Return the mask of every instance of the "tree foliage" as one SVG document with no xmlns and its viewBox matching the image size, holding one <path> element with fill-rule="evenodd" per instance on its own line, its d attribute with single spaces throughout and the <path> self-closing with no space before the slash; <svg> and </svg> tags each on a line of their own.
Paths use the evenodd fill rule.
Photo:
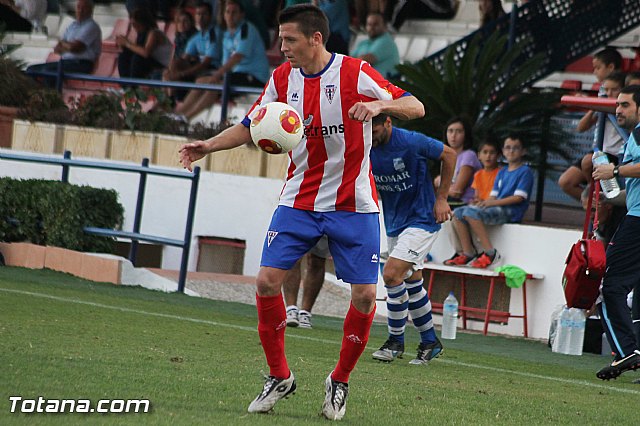
<svg viewBox="0 0 640 426">
<path fill-rule="evenodd" d="M 539 67 L 543 60 L 541 53 L 524 60 L 520 44 L 509 47 L 507 36 L 495 32 L 489 36 L 479 35 L 472 39 L 465 45 L 451 46 L 446 52 L 442 64 L 434 64 L 427 58 L 412 64 L 407 63 L 397 66 L 403 78 L 399 84 L 423 102 L 427 111 L 424 118 L 403 123 L 404 127 L 422 132 L 438 139 L 442 139 L 446 122 L 453 116 L 465 115 L 473 122 L 474 140 L 494 139 L 500 142 L 512 131 L 522 134 L 529 151 L 535 158 L 544 142 L 548 149 L 567 156 L 562 144 L 566 140 L 563 130 L 548 120 L 556 112 L 561 93 L 554 90 L 541 91 L 526 87 L 529 76 Z"/>
</svg>

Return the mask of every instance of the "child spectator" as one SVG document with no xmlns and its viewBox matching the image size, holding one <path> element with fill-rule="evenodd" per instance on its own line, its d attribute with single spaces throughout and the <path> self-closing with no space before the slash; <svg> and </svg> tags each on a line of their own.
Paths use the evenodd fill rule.
<svg viewBox="0 0 640 426">
<path fill-rule="evenodd" d="M 497 175 L 500 169 L 501 169 L 498 164 L 499 150 L 497 143 L 488 140 L 483 142 L 479 145 L 478 158 L 483 165 L 483 169 L 477 171 L 473 178 L 472 188 L 474 189 L 475 193 L 474 203 L 485 200 L 489 198 Z"/>
<path fill-rule="evenodd" d="M 444 262 L 447 265 L 457 266 L 466 265 L 476 268 L 486 268 L 492 265 L 496 265 L 500 260 L 500 255 L 491 243 L 485 225 L 495 225 L 507 223 L 516 223 L 521 221 L 528 207 L 533 184 L 533 174 L 530 168 L 523 163 L 526 152 L 521 136 L 513 134 L 505 139 L 502 153 L 508 165 L 499 171 L 489 198 L 472 205 L 460 207 L 454 210 L 453 222 L 456 235 L 463 249 L 463 253 L 457 253 L 450 259 Z M 472 242 L 471 231 L 477 236 L 484 251 L 477 256 Z"/>
<path fill-rule="evenodd" d="M 610 162 L 618 165 L 618 154 L 624 142 L 623 136 L 619 134 L 618 129 L 607 116 L 605 123 L 603 146 L 598 148 L 607 154 Z M 624 86 L 625 80 L 625 74 L 619 71 L 615 71 L 605 78 L 602 84 L 607 98 L 617 99 L 620 92 Z M 577 129 L 580 133 L 589 130 L 596 124 L 599 116 L 592 111 L 588 111 L 578 124 Z M 591 175 L 593 170 L 592 163 L 592 153 L 588 153 L 582 158 L 581 165 L 581 170 L 583 177 L 585 183 L 591 180 Z"/>
<path fill-rule="evenodd" d="M 475 172 L 481 169 L 482 165 L 473 149 L 473 135 L 471 125 L 467 118 L 461 116 L 457 116 L 450 119 L 447 123 L 445 129 L 444 139 L 448 145 L 456 151 L 457 156 L 456 165 L 452 182 L 449 193 L 449 203 L 466 204 L 472 201 L 474 197 L 474 192 L 471 187 Z M 439 187 L 440 176 L 437 176 L 434 182 L 435 188 Z"/>
<path fill-rule="evenodd" d="M 624 86 L 639 85 L 640 85 L 640 71 L 632 71 L 628 73 L 627 74 L 625 78 L 625 82 Z"/>
<path fill-rule="evenodd" d="M 187 9 L 181 9 L 175 14 L 174 22 L 176 30 L 174 40 L 174 52 L 172 61 L 182 60 L 182 57 L 185 52 L 188 41 L 197 31 L 195 27 L 195 22 L 192 14 Z"/>
<path fill-rule="evenodd" d="M 595 54 L 592 62 L 593 66 L 593 73 L 599 82 L 606 86 L 604 82 L 607 77 L 615 71 L 620 71 L 622 64 L 622 57 L 618 51 L 612 48 L 607 48 Z M 582 172 L 582 164 L 583 158 L 579 158 L 560 176 L 558 183 L 562 190 L 571 197 L 579 201 L 583 190 L 583 186 L 588 180 Z M 615 129 L 611 123 L 605 122 L 605 146 L 608 147 L 604 151 L 617 156 L 617 149 L 612 150 L 608 148 L 619 143 Z M 597 115 L 592 111 L 588 111 L 583 117 L 578 125 L 577 130 L 583 132 L 591 128 L 597 119 Z M 589 152 L 585 157 L 591 155 Z"/>
</svg>

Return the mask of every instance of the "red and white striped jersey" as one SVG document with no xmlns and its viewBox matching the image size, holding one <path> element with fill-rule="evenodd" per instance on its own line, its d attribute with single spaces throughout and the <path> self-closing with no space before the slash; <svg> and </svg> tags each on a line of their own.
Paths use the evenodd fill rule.
<svg viewBox="0 0 640 426">
<path fill-rule="evenodd" d="M 356 102 L 364 101 L 396 99 L 408 93 L 386 80 L 365 61 L 334 53 L 332 59 L 320 73 L 313 75 L 305 75 L 300 68 L 292 68 L 288 62 L 281 65 L 274 71 L 262 94 L 248 112 L 247 117 L 251 117 L 254 110 L 260 106 L 275 101 L 284 102 L 294 107 L 303 119 L 305 136 L 297 147 L 289 153 L 289 167 L 279 204 L 297 209 L 324 212 L 337 210 L 366 213 L 378 212 L 376 188 L 371 172 L 369 153 L 371 148 L 372 128 L 371 122 L 364 123 L 348 118 L 348 111 Z M 251 121 L 246 117 L 243 124 L 248 125 Z"/>
</svg>

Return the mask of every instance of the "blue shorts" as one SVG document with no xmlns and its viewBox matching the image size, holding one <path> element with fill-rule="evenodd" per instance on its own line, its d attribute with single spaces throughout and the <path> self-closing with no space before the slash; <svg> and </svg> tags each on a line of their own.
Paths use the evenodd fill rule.
<svg viewBox="0 0 640 426">
<path fill-rule="evenodd" d="M 471 205 L 456 208 L 453 212 L 454 217 L 462 222 L 467 223 L 465 218 L 469 218 L 481 221 L 486 225 L 497 225 L 507 223 L 510 221 L 511 212 L 509 208 L 500 206 L 486 207 L 479 207 Z"/>
<path fill-rule="evenodd" d="M 341 211 L 317 212 L 296 209 L 279 205 L 273 215 L 263 246 L 261 266 L 271 267 L 288 270 L 294 266 L 295 262 L 312 248 L 323 235 L 327 235 L 329 248 L 334 261 L 337 278 L 351 284 L 376 284 L 378 279 L 380 236 L 379 213 L 357 213 Z"/>
</svg>

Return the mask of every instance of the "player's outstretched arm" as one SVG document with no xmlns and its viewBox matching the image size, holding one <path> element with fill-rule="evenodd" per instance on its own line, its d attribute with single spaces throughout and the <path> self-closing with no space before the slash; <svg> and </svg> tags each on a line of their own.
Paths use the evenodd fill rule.
<svg viewBox="0 0 640 426">
<path fill-rule="evenodd" d="M 422 117 L 426 113 L 423 105 L 415 96 L 404 96 L 393 100 L 379 100 L 368 102 L 358 102 L 351 107 L 348 113 L 350 118 L 360 121 L 369 121 L 374 117 L 382 113 L 404 120 L 409 120 Z"/>
<path fill-rule="evenodd" d="M 207 154 L 223 150 L 231 149 L 242 145 L 252 140 L 249 129 L 242 124 L 238 123 L 215 136 L 205 141 L 197 141 L 182 145 L 179 150 L 179 158 L 182 165 L 188 170 L 192 170 L 192 163 L 202 158 Z"/>
<path fill-rule="evenodd" d="M 440 158 L 441 162 L 441 173 L 440 184 L 437 190 L 436 197 L 436 202 L 434 208 L 434 214 L 437 222 L 440 223 L 447 221 L 451 218 L 451 210 L 447 200 L 455 168 L 457 153 L 450 147 L 445 144 Z"/>
</svg>

